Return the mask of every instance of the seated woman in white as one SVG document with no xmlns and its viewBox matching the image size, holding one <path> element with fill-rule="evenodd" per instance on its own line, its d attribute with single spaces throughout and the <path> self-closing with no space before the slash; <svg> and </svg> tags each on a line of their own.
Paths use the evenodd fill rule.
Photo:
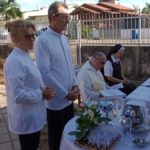
<svg viewBox="0 0 150 150">
<path fill-rule="evenodd" d="M 116 88 L 120 89 L 120 90 L 128 95 L 130 93 L 135 89 L 135 86 L 132 84 L 130 84 L 128 79 L 126 78 L 125 77 L 122 71 L 122 68 L 120 59 L 124 56 L 125 48 L 120 44 L 116 44 L 110 51 L 107 56 L 107 60 L 105 66 L 104 64 L 104 68 L 103 72 L 106 83 L 110 86 L 114 88 Z"/>
</svg>

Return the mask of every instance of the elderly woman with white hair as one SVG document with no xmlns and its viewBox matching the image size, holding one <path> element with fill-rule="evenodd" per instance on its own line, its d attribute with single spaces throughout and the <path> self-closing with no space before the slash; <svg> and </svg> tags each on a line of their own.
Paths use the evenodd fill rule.
<svg viewBox="0 0 150 150">
<path fill-rule="evenodd" d="M 121 63 L 120 59 L 124 56 L 125 48 L 126 47 L 124 47 L 120 44 L 116 44 L 109 52 L 107 56 L 107 60 L 105 65 L 104 66 L 104 72 L 103 70 L 105 80 L 108 85 L 114 88 L 116 88 L 120 89 L 120 90 L 128 95 L 130 93 L 135 89 L 135 86 L 133 84 L 129 83 L 129 80 L 125 78 L 125 77 L 122 71 Z"/>
</svg>

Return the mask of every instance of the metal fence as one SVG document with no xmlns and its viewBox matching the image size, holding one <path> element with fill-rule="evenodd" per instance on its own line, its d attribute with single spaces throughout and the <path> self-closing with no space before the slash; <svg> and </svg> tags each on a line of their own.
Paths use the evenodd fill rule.
<svg viewBox="0 0 150 150">
<path fill-rule="evenodd" d="M 148 15 L 139 14 L 133 13 L 135 14 L 127 13 L 116 13 L 112 14 L 107 12 L 108 13 L 98 14 L 84 14 L 73 16 L 72 15 L 67 28 L 65 32 L 68 37 L 71 46 L 73 50 L 73 58 L 74 63 L 82 61 L 81 60 L 81 46 L 87 45 L 91 45 L 95 46 L 98 45 L 102 45 L 106 46 L 109 45 L 113 45 L 117 43 L 120 43 L 124 45 L 135 46 L 146 46 L 150 45 L 150 14 Z M 38 20 L 40 19 L 36 20 L 29 20 L 32 22 L 36 25 L 37 31 L 37 36 L 41 35 L 46 29 L 48 26 L 48 20 L 44 19 Z M 10 42 L 9 38 L 8 33 L 4 28 L 4 27 L 0 25 L 0 44 L 5 44 Z M 78 57 L 77 55 L 78 52 Z"/>
<path fill-rule="evenodd" d="M 112 45 L 117 43 L 121 43 L 125 45 L 139 45 L 137 46 L 145 45 L 149 45 L 150 43 L 150 15 L 130 14 L 124 16 L 120 14 L 119 16 L 118 13 L 115 17 L 115 15 L 100 16 L 101 15 L 100 14 L 96 14 L 99 15 L 96 19 L 92 18 L 87 15 L 84 14 L 84 19 L 80 20 L 76 20 L 76 19 L 71 21 L 68 26 L 68 32 L 69 38 L 71 43 L 75 43 L 80 42 L 79 45 L 87 45 L 96 44 L 101 45 L 99 44 L 106 45 Z"/>
<path fill-rule="evenodd" d="M 120 14 L 108 14 L 104 15 L 98 14 L 92 16 L 91 14 L 84 14 L 81 16 L 73 16 L 72 19 L 68 25 L 67 32 L 67 33 L 71 46 L 76 44 L 77 50 L 77 57 L 76 59 L 79 64 L 81 63 L 81 47 L 85 45 L 87 46 L 89 45 L 96 46 L 105 45 L 103 46 L 113 45 L 117 43 L 120 43 L 126 46 L 146 46 L 150 45 L 150 15 L 149 15 L 133 14 L 129 13 L 124 15 Z"/>
<path fill-rule="evenodd" d="M 113 14 L 105 15 L 97 14 L 91 17 L 91 14 L 82 14 L 85 16 L 83 17 L 80 16 L 80 20 L 78 16 L 71 16 L 72 19 L 70 21 L 67 28 L 66 32 L 68 36 L 69 40 L 71 44 L 83 45 L 100 44 L 104 45 L 108 45 L 116 43 L 121 43 L 125 45 L 149 45 L 150 43 L 150 15 L 131 14 L 125 15 L 119 14 L 111 15 Z M 29 20 L 31 21 L 36 25 L 38 34 L 39 36 L 48 25 L 48 20 L 34 21 L 36 20 Z M 3 43 L 7 43 L 7 37 L 8 33 L 5 30 L 3 26 L 0 26 L 0 42 Z"/>
</svg>

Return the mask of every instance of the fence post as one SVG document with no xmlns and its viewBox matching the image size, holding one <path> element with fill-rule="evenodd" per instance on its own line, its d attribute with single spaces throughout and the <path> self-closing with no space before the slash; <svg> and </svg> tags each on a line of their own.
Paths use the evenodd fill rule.
<svg viewBox="0 0 150 150">
<path fill-rule="evenodd" d="M 81 22 L 82 21 L 78 20 L 77 25 L 77 64 L 81 64 Z"/>
<path fill-rule="evenodd" d="M 138 46 L 142 45 L 141 44 L 141 10 L 139 10 L 139 22 L 138 35 Z"/>
</svg>

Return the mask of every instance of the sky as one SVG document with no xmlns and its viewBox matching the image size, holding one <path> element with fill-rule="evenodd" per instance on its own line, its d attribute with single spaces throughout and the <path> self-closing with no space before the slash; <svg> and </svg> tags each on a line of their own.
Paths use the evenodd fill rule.
<svg viewBox="0 0 150 150">
<path fill-rule="evenodd" d="M 23 11 L 32 10 L 36 10 L 38 7 L 38 9 L 45 6 L 49 6 L 51 3 L 55 1 L 56 0 L 16 0 L 17 3 L 21 6 L 21 10 Z M 146 2 L 149 2 L 150 4 L 149 0 L 120 0 L 115 2 L 119 3 L 118 2 L 123 5 L 128 6 L 132 8 L 133 8 L 133 4 L 134 5 L 140 8 L 141 10 L 144 7 Z M 66 0 L 66 3 L 69 4 L 76 4 L 80 5 L 84 3 L 90 3 L 94 4 L 98 3 L 98 0 L 85 0 L 87 1 L 83 0 Z"/>
</svg>

